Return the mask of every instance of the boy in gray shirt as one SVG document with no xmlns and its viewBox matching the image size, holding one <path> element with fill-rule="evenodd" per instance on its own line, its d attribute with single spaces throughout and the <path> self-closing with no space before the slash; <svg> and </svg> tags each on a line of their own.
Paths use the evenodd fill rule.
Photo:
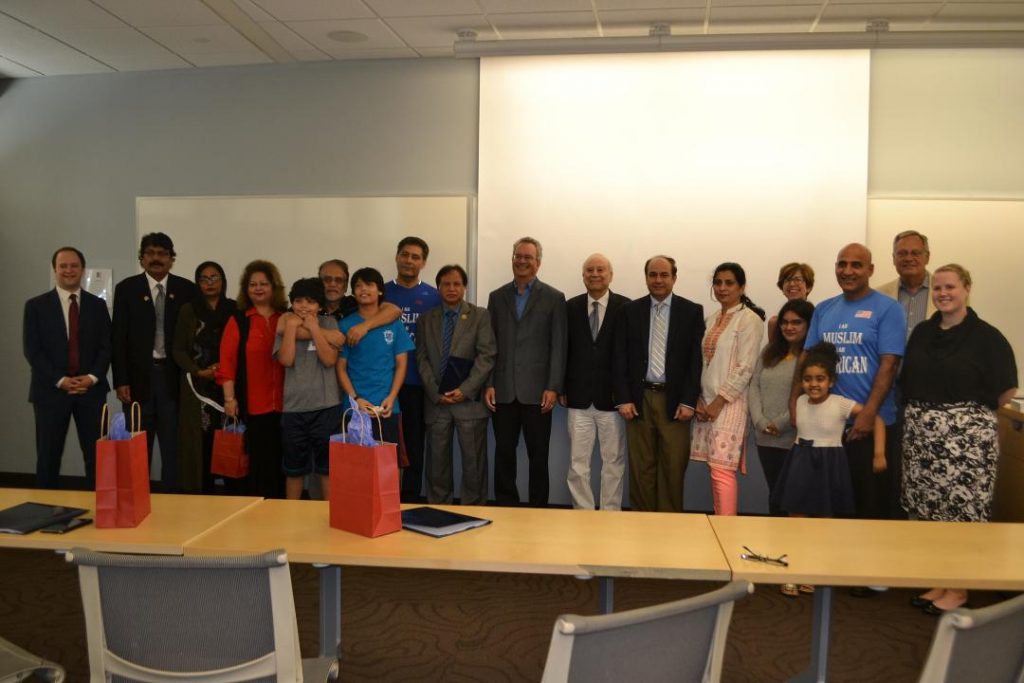
<svg viewBox="0 0 1024 683">
<path fill-rule="evenodd" d="M 339 349 L 344 342 L 344 337 L 331 317 L 320 314 L 326 307 L 324 284 L 317 278 L 305 278 L 296 281 L 288 294 L 293 308 L 279 319 L 273 353 L 285 370 L 282 419 L 283 467 L 286 478 L 286 495 L 290 500 L 302 497 L 304 475 L 315 473 L 321 476 L 321 489 L 325 500 L 329 494 L 329 439 L 331 434 L 340 429 L 341 416 L 340 393 L 335 369 Z"/>
</svg>

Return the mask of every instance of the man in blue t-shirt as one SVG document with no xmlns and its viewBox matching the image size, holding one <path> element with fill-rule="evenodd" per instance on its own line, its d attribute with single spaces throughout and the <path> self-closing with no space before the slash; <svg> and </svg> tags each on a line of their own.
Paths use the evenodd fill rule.
<svg viewBox="0 0 1024 683">
<path fill-rule="evenodd" d="M 337 366 L 338 379 L 352 406 L 357 406 L 363 411 L 376 413 L 382 420 L 383 442 L 399 443 L 399 417 L 402 407 L 398 392 L 404 381 L 409 351 L 414 351 L 415 347 L 401 323 L 395 322 L 369 330 L 358 346 L 342 346 Z M 384 285 L 382 275 L 374 268 L 361 268 L 352 276 L 353 290 L 358 306 L 358 311 L 345 317 L 338 326 L 346 335 L 352 327 L 370 319 L 379 312 L 383 296 Z"/>
<path fill-rule="evenodd" d="M 421 281 L 420 274 L 426 264 L 430 248 L 422 238 L 408 235 L 398 243 L 395 260 L 397 273 L 396 278 L 385 285 L 384 300 L 401 309 L 401 320 L 410 338 L 415 342 L 417 319 L 424 313 L 440 305 L 441 301 L 437 289 Z M 399 394 L 399 401 L 403 405 L 402 418 L 402 435 L 410 464 L 402 474 L 401 499 L 405 502 L 422 502 L 425 437 L 423 384 L 416 367 L 415 353 L 409 353 L 405 380 Z"/>
<path fill-rule="evenodd" d="M 829 342 L 836 346 L 839 357 L 834 392 L 864 405 L 864 409 L 850 422 L 844 441 L 854 489 L 857 517 L 886 520 L 898 515 L 899 464 L 897 458 L 896 430 L 887 428 L 886 445 L 887 468 L 880 472 L 873 472 L 873 422 L 877 414 L 889 428 L 897 418 L 893 385 L 905 347 L 905 316 L 898 302 L 872 289 L 869 282 L 874 269 L 870 250 L 860 244 L 849 244 L 840 251 L 835 266 L 837 281 L 843 293 L 821 303 L 815 310 L 805 344 L 806 350 L 821 342 Z"/>
</svg>

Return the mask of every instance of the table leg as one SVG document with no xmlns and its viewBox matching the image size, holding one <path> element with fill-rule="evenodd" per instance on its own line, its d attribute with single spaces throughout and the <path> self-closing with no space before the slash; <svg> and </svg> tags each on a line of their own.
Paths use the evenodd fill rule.
<svg viewBox="0 0 1024 683">
<path fill-rule="evenodd" d="M 320 640 L 319 655 L 323 657 L 340 657 L 341 625 L 340 621 L 341 607 L 341 567 L 333 565 L 327 565 L 315 564 L 320 574 L 320 604 L 319 608 L 320 624 Z"/>
<path fill-rule="evenodd" d="M 599 612 L 602 614 L 609 614 L 613 612 L 613 592 L 614 586 L 612 577 L 598 577 L 599 596 Z"/>
<path fill-rule="evenodd" d="M 811 650 L 811 658 L 808 668 L 790 679 L 790 683 L 826 683 L 827 677 L 830 631 L 831 609 L 833 594 L 833 586 L 817 586 L 814 597 Z"/>
</svg>

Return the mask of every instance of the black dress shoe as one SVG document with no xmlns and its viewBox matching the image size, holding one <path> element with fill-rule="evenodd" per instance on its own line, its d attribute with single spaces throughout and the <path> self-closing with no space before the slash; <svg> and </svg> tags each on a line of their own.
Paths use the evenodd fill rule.
<svg viewBox="0 0 1024 683">
<path fill-rule="evenodd" d="M 916 596 L 911 598 L 909 602 L 911 606 L 917 608 L 924 609 L 931 605 L 932 605 L 932 601 L 919 596 Z"/>
<path fill-rule="evenodd" d="M 955 609 L 966 608 L 970 608 L 967 602 L 955 608 L 945 609 L 938 607 L 932 603 L 930 603 L 922 609 L 924 613 L 935 616 L 940 616 Z"/>
<path fill-rule="evenodd" d="M 857 598 L 872 598 L 877 596 L 880 592 L 865 586 L 856 586 L 849 589 L 849 596 Z"/>
</svg>

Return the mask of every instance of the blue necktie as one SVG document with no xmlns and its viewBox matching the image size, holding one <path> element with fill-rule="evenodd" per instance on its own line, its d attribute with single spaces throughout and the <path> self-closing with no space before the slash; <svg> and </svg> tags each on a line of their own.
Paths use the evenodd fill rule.
<svg viewBox="0 0 1024 683">
<path fill-rule="evenodd" d="M 445 318 L 442 339 L 442 349 L 440 373 L 440 377 L 443 378 L 447 367 L 450 354 L 453 335 L 456 323 L 457 310 L 447 310 L 445 313 Z"/>
</svg>

